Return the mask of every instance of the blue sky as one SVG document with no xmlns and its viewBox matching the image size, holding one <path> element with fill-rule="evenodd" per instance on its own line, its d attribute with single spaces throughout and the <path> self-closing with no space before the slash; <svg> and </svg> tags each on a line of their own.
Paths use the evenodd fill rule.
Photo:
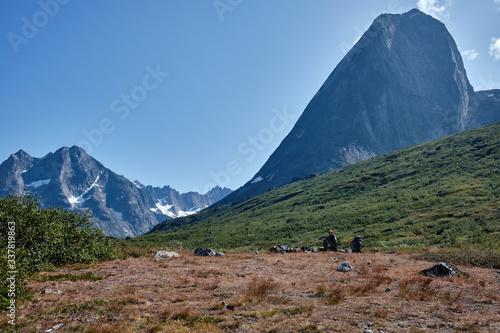
<svg viewBox="0 0 500 333">
<path fill-rule="evenodd" d="M 160 186 L 169 185 L 182 192 L 193 190 L 204 192 L 216 184 L 235 189 L 253 177 L 286 135 L 316 92 L 347 51 L 368 27 L 379 13 L 402 13 L 417 7 L 441 20 L 453 35 L 463 55 L 469 78 L 475 90 L 500 88 L 500 0 L 460 1 L 416 0 L 412 1 L 250 0 L 210 0 L 206 1 L 162 0 L 137 1 L 127 0 L 92 1 L 62 0 L 21 1 L 3 0 L 0 4 L 0 113 L 0 162 L 20 149 L 38 158 L 63 146 L 79 145 L 111 170 L 148 185 Z"/>
</svg>

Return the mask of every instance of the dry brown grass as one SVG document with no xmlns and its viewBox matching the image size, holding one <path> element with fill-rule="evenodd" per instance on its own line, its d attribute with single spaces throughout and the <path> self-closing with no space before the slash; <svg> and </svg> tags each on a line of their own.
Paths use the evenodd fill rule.
<svg viewBox="0 0 500 333">
<path fill-rule="evenodd" d="M 188 253 L 182 253 L 181 257 L 164 262 L 156 262 L 150 258 L 133 258 L 100 263 L 93 266 L 64 268 L 60 272 L 43 274 L 85 274 L 89 272 L 106 278 L 94 281 L 78 280 L 53 281 L 49 279 L 33 280 L 28 283 L 35 297 L 18 308 L 18 332 L 39 332 L 61 323 L 66 324 L 55 332 L 361 332 L 366 328 L 388 332 L 432 332 L 451 331 L 496 332 L 500 331 L 499 294 L 500 275 L 495 270 L 458 266 L 465 273 L 462 277 L 431 279 L 417 274 L 420 270 L 430 267 L 433 263 L 414 259 L 411 254 L 365 253 L 358 254 L 340 253 L 306 253 L 268 254 L 230 253 L 223 257 L 197 257 Z M 337 272 L 335 267 L 348 260 L 355 270 L 349 272 Z M 46 288 L 63 290 L 61 294 L 40 294 Z M 0 322 L 0 331 L 9 328 L 4 314 Z M 220 303 L 224 300 L 230 306 L 226 307 Z"/>
</svg>

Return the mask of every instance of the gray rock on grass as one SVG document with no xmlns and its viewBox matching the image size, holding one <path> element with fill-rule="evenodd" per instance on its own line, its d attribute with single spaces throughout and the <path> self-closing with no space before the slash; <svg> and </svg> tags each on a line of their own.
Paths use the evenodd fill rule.
<svg viewBox="0 0 500 333">
<path fill-rule="evenodd" d="M 352 267 L 350 263 L 349 262 L 345 262 L 343 263 L 339 266 L 337 267 L 337 271 L 346 272 L 348 272 L 352 270 Z"/>
</svg>

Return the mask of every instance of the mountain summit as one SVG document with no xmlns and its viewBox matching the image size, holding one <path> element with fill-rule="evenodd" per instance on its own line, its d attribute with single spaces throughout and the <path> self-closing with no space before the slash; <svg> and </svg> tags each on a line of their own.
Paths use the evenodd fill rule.
<svg viewBox="0 0 500 333">
<path fill-rule="evenodd" d="M 268 190 L 317 173 L 324 173 L 390 151 L 439 138 L 471 128 L 500 121 L 500 90 L 481 93 L 479 99 L 468 81 L 462 58 L 455 42 L 443 23 L 416 9 L 403 14 L 384 14 L 379 16 L 333 71 L 308 105 L 292 130 L 252 180 L 222 200 L 219 204 L 237 201 L 255 196 Z"/>
<path fill-rule="evenodd" d="M 194 192 L 181 194 L 168 186 L 161 188 L 143 185 L 137 181 L 130 180 L 109 170 L 79 147 L 75 146 L 70 148 L 64 147 L 41 158 L 34 158 L 22 150 L 12 155 L 0 165 L 0 198 L 12 194 L 20 194 L 26 189 L 40 197 L 44 206 L 61 207 L 68 209 L 83 210 L 90 209 L 95 223 L 109 236 L 118 237 L 137 236 L 148 231 L 160 222 L 173 218 L 193 214 L 221 199 L 232 190 L 216 187 L 204 195 Z"/>
</svg>

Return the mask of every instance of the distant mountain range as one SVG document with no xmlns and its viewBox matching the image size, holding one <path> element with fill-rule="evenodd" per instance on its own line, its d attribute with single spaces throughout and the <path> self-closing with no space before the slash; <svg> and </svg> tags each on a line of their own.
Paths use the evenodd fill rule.
<svg viewBox="0 0 500 333">
<path fill-rule="evenodd" d="M 104 231 L 106 235 L 120 238 L 137 236 L 146 232 L 162 221 L 195 213 L 213 204 L 233 191 L 229 189 L 217 187 L 203 195 L 196 192 L 180 193 L 169 186 L 159 187 L 147 186 L 117 174 L 105 167 L 79 147 L 75 146 L 70 148 L 64 147 L 41 158 L 36 158 L 21 150 L 11 156 L 0 165 L 0 198 L 12 194 L 20 194 L 26 189 L 40 197 L 44 206 L 60 207 L 81 210 L 90 209 L 96 225 Z"/>
<path fill-rule="evenodd" d="M 377 17 L 370 27 L 337 66 L 310 102 L 291 131 L 261 169 L 243 186 L 217 203 L 217 205 L 244 200 L 294 181 L 349 165 L 374 156 L 456 133 L 472 128 L 500 121 L 500 90 L 474 92 L 468 80 L 460 53 L 454 40 L 443 23 L 416 9 L 403 14 L 384 14 Z"/>
</svg>

